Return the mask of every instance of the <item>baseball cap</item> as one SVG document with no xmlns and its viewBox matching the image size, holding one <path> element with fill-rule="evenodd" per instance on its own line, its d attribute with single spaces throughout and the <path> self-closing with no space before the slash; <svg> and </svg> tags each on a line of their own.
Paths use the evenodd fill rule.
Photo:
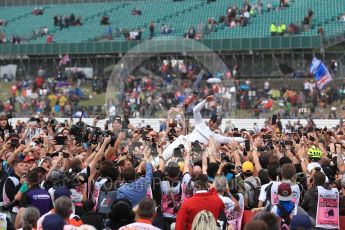
<svg viewBox="0 0 345 230">
<path fill-rule="evenodd" d="M 253 163 L 249 161 L 245 161 L 242 166 L 242 172 L 249 172 L 253 173 L 254 171 L 254 167 Z"/>
<path fill-rule="evenodd" d="M 50 156 L 46 156 L 48 157 L 44 157 L 40 162 L 38 166 L 41 166 L 44 161 L 46 161 L 46 160 L 51 162 L 52 160 Z"/>
<path fill-rule="evenodd" d="M 58 199 L 58 198 L 63 196 L 70 197 L 71 195 L 71 193 L 69 189 L 65 186 L 60 186 L 59 188 L 58 186 L 54 192 L 54 200 Z"/>
<path fill-rule="evenodd" d="M 32 156 L 27 156 L 24 158 L 24 162 L 28 162 L 29 161 L 34 160 L 36 159 Z"/>
<path fill-rule="evenodd" d="M 278 196 L 280 201 L 290 201 L 292 198 L 292 192 L 291 187 L 290 185 L 286 183 L 283 183 L 278 186 Z"/>
<path fill-rule="evenodd" d="M 42 226 L 43 230 L 60 230 L 64 228 L 65 222 L 65 221 L 62 216 L 61 216 L 57 214 L 51 214 L 44 217 L 42 224 Z"/>
<path fill-rule="evenodd" d="M 307 230 L 308 229 L 312 229 L 313 227 L 311 222 L 309 216 L 305 215 L 294 215 L 292 218 L 290 225 L 290 229 L 292 230 L 297 229 L 303 229 Z"/>
</svg>

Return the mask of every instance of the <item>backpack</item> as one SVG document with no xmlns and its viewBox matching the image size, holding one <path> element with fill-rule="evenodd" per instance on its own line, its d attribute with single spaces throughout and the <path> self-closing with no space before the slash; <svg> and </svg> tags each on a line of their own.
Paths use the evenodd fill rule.
<svg viewBox="0 0 345 230">
<path fill-rule="evenodd" d="M 100 189 L 98 198 L 97 207 L 97 212 L 100 214 L 108 214 L 111 210 L 112 205 L 116 199 L 117 195 L 117 191 L 114 185 L 111 189 L 106 189 L 105 186 L 106 185 L 102 185 L 101 189 Z"/>
<path fill-rule="evenodd" d="M 254 194 L 253 196 L 253 200 L 249 200 L 249 209 L 255 208 L 258 207 L 259 199 L 259 197 L 261 189 L 260 183 L 257 178 L 255 178 L 256 182 L 258 185 L 259 186 L 254 186 L 251 182 L 247 181 L 244 182 L 249 185 Z"/>
<path fill-rule="evenodd" d="M 285 209 L 284 207 L 279 204 L 277 204 L 277 208 L 280 210 L 281 214 L 280 219 L 281 217 L 280 225 L 282 230 L 287 230 L 289 229 L 288 225 L 289 227 L 291 220 L 291 213 L 288 213 Z"/>
</svg>

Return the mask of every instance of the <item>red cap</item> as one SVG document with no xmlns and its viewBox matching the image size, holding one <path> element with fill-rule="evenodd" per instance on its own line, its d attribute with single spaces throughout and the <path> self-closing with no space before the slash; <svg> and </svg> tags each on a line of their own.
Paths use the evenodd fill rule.
<svg viewBox="0 0 345 230">
<path fill-rule="evenodd" d="M 24 162 L 29 162 L 27 161 L 33 160 L 34 162 L 35 158 L 32 156 L 27 156 L 24 158 Z"/>
<path fill-rule="evenodd" d="M 278 194 L 279 200 L 284 201 L 290 201 L 292 198 L 292 192 L 291 187 L 290 185 L 286 183 L 283 183 L 278 186 Z"/>
</svg>

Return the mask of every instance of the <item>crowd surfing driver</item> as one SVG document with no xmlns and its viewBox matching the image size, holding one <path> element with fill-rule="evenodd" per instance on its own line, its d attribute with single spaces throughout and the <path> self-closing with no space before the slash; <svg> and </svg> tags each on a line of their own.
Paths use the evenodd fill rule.
<svg viewBox="0 0 345 230">
<path fill-rule="evenodd" d="M 203 144 L 208 144 L 208 139 L 212 138 L 219 144 L 227 144 L 233 141 L 244 142 L 245 139 L 238 137 L 227 137 L 213 132 L 218 129 L 221 124 L 222 117 L 218 115 L 213 115 L 209 121 L 207 126 L 204 122 L 200 112 L 204 107 L 208 103 L 214 101 L 214 96 L 208 96 L 207 98 L 195 106 L 193 110 L 195 128 L 194 128 L 193 132 L 185 136 L 181 135 L 174 141 L 169 145 L 166 148 L 163 152 L 162 156 L 165 161 L 170 159 L 173 155 L 174 149 L 178 147 L 182 144 L 183 145 L 189 142 L 193 142 L 197 141 Z"/>
</svg>

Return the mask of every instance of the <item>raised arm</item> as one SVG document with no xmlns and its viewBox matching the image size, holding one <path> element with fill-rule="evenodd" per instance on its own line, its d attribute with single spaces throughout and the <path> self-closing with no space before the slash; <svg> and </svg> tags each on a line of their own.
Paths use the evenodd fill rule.
<svg viewBox="0 0 345 230">
<path fill-rule="evenodd" d="M 207 100 L 204 100 L 198 104 L 193 108 L 193 112 L 194 120 L 195 124 L 199 124 L 203 122 L 201 113 L 199 112 L 203 109 L 207 102 Z"/>
<path fill-rule="evenodd" d="M 214 96 L 210 95 L 212 96 L 207 96 L 207 98 L 195 106 L 193 109 L 194 120 L 195 124 L 199 124 L 203 122 L 202 117 L 200 111 L 203 109 L 207 102 L 210 102 L 214 100 Z"/>
</svg>

